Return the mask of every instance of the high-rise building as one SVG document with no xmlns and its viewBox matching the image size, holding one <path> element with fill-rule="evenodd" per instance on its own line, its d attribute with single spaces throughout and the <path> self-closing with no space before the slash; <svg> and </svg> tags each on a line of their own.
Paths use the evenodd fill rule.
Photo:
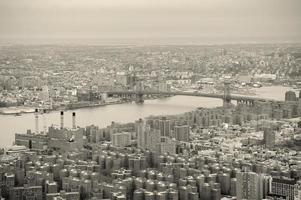
<svg viewBox="0 0 301 200">
<path fill-rule="evenodd" d="M 174 129 L 175 136 L 176 140 L 181 141 L 183 141 L 188 142 L 189 140 L 189 126 L 187 125 L 183 125 L 181 126 L 175 126 Z"/>
<path fill-rule="evenodd" d="M 264 128 L 264 143 L 266 148 L 273 148 L 275 145 L 275 132 L 270 128 Z"/>
<path fill-rule="evenodd" d="M 159 130 L 155 129 L 147 129 L 146 132 L 146 148 L 153 152 L 158 152 L 160 145 L 160 140 L 161 136 L 160 136 L 161 134 Z"/>
<path fill-rule="evenodd" d="M 288 200 L 294 200 L 296 185 L 297 181 L 293 179 L 283 178 L 272 178 L 269 190 L 270 192 L 269 196 L 274 197 L 280 198 Z"/>
<path fill-rule="evenodd" d="M 263 198 L 263 191 L 262 189 L 263 183 L 261 175 L 259 175 L 253 172 L 240 172 L 239 174 L 238 172 L 236 179 L 237 179 L 236 186 L 237 200 L 262 200 Z"/>
<path fill-rule="evenodd" d="M 25 199 L 29 199 L 42 200 L 42 186 L 26 186 L 24 187 L 14 187 L 10 189 L 10 193 L 9 195 L 10 199 L 21 200 Z"/>
<path fill-rule="evenodd" d="M 176 154 L 176 142 L 175 140 L 168 137 L 161 137 L 160 144 L 160 154 L 165 154 L 165 153 L 173 155 L 174 154 Z"/>
<path fill-rule="evenodd" d="M 297 199 L 301 199 L 301 181 L 299 180 L 295 185 L 294 192 L 295 190 L 294 198 Z"/>
<path fill-rule="evenodd" d="M 297 100 L 296 93 L 292 91 L 287 91 L 285 94 L 285 101 L 296 101 Z"/>
<path fill-rule="evenodd" d="M 121 132 L 123 133 L 116 133 L 112 135 L 112 142 L 113 146 L 122 147 L 129 146 L 131 143 L 131 133 L 125 132 Z"/>
<path fill-rule="evenodd" d="M 147 140 L 146 136 L 146 132 L 145 128 L 146 129 L 144 121 L 142 119 L 138 119 L 140 120 L 136 121 L 135 125 L 137 136 L 137 144 L 138 148 L 145 148 L 146 146 Z"/>
<path fill-rule="evenodd" d="M 171 121 L 165 117 L 163 117 L 156 122 L 158 123 L 155 123 L 155 128 L 159 129 L 162 137 L 170 137 L 171 135 Z"/>
</svg>

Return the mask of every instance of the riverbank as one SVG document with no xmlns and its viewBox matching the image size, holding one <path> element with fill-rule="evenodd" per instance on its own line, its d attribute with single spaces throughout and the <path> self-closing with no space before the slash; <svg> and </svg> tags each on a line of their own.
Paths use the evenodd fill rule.
<svg viewBox="0 0 301 200">
<path fill-rule="evenodd" d="M 62 110 L 66 111 L 69 110 L 73 110 L 85 108 L 93 108 L 110 105 L 116 105 L 121 104 L 132 103 L 133 101 L 134 100 L 124 99 L 113 99 L 106 102 L 91 102 L 87 101 L 83 102 L 78 102 L 72 103 L 52 109 L 46 109 L 48 113 L 51 112 Z M 0 108 L 0 115 L 12 115 L 19 116 L 23 114 L 34 113 L 35 111 L 35 107 L 20 106 L 16 106 L 14 107 L 6 107 Z M 151 100 L 169 97 L 170 96 L 166 96 L 162 97 L 145 97 L 144 100 Z"/>
<path fill-rule="evenodd" d="M 19 115 L 27 113 L 32 113 L 36 110 L 35 109 L 31 107 L 21 106 L 18 106 L 14 107 L 6 107 L 0 108 L 0 114 L 3 115 Z"/>
<path fill-rule="evenodd" d="M 130 102 L 131 101 L 127 101 L 121 100 L 123 101 L 105 102 L 98 102 L 94 103 L 88 102 L 80 102 L 71 104 L 53 109 L 47 109 L 47 112 L 51 112 L 61 110 L 72 110 L 84 108 L 95 107 L 110 105 L 121 104 Z M 14 115 L 18 116 L 24 114 L 33 113 L 35 112 L 35 108 L 31 107 L 21 106 L 18 106 L 14 107 L 6 107 L 0 108 L 0 115 Z"/>
<path fill-rule="evenodd" d="M 81 108 L 76 110 L 76 125 L 80 127 L 88 126 L 93 124 L 98 127 L 103 128 L 109 125 L 114 121 L 120 123 L 126 123 L 150 116 L 167 115 L 176 115 L 194 110 L 200 107 L 209 108 L 220 106 L 224 103 L 221 99 L 217 99 L 201 97 L 187 96 L 178 96 L 180 95 L 166 98 L 161 98 L 150 100 L 145 100 L 143 104 L 131 103 L 120 103 L 115 105 Z M 14 140 L 15 133 L 25 133 L 28 129 L 35 130 L 36 126 L 34 114 L 22 114 L 21 116 L 7 115 L 0 115 L 1 132 L 0 137 L 0 147 L 6 147 L 11 145 Z M 257 97 L 264 98 L 268 98 L 283 101 L 286 91 L 292 90 L 292 88 L 286 87 L 264 87 L 256 89 Z M 39 128 L 41 131 L 43 126 L 47 127 L 53 125 L 60 126 L 60 113 L 57 111 L 53 111 L 43 115 L 43 117 L 39 117 Z M 69 110 L 64 113 L 64 126 L 68 127 L 72 127 L 73 120 L 72 115 L 73 111 Z"/>
<path fill-rule="evenodd" d="M 271 86 L 267 87 L 263 87 L 249 90 L 245 90 L 233 91 L 232 94 L 235 95 L 250 96 L 254 96 L 266 98 L 271 98 L 271 92 L 274 93 L 278 93 L 282 95 L 282 97 L 278 98 L 275 99 L 278 100 L 284 100 L 284 96 L 286 91 L 290 90 L 297 91 L 289 87 L 284 87 Z M 111 99 L 110 101 L 104 102 L 79 102 L 62 106 L 58 107 L 54 109 L 47 109 L 48 112 L 52 112 L 62 110 L 71 110 L 87 108 L 95 108 L 104 106 L 108 105 L 125 104 L 133 102 L 133 100 L 125 99 Z M 20 106 L 16 106 L 18 107 L 6 107 L 0 108 L 0 115 L 13 115 L 18 116 L 23 114 L 32 113 L 36 110 L 32 107 Z M 145 96 L 143 100 L 165 99 L 169 96 Z M 194 90 L 184 90 L 190 92 Z"/>
</svg>

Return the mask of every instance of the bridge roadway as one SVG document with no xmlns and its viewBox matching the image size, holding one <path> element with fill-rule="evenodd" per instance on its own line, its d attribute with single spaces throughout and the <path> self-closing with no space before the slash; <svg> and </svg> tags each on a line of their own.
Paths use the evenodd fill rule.
<svg viewBox="0 0 301 200">
<path fill-rule="evenodd" d="M 172 92 L 154 91 L 107 91 L 103 93 L 105 93 L 109 95 L 173 95 L 192 96 L 202 97 L 215 98 L 224 99 L 224 95 L 222 94 L 212 94 L 208 93 L 192 92 L 176 92 L 170 91 Z M 232 100 L 241 101 L 248 101 L 252 102 L 257 101 L 270 101 L 276 102 L 276 100 L 270 99 L 260 98 L 256 97 L 252 97 L 236 95 L 230 95 L 228 98 Z"/>
</svg>

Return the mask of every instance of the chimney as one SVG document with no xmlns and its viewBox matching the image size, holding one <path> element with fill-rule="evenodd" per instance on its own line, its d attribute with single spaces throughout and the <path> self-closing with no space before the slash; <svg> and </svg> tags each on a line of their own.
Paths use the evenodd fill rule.
<svg viewBox="0 0 301 200">
<path fill-rule="evenodd" d="M 75 129 L 76 129 L 76 114 L 74 111 L 72 114 L 72 128 Z"/>
<path fill-rule="evenodd" d="M 61 127 L 62 130 L 64 127 L 64 113 L 62 110 L 60 113 Z"/>
<path fill-rule="evenodd" d="M 38 134 L 39 133 L 39 129 L 38 118 L 38 110 L 36 107 L 35 112 L 35 134 Z"/>
<path fill-rule="evenodd" d="M 46 118 L 45 114 L 46 116 L 46 109 L 44 109 L 43 112 L 43 124 L 44 134 L 46 134 L 47 130 Z"/>
</svg>

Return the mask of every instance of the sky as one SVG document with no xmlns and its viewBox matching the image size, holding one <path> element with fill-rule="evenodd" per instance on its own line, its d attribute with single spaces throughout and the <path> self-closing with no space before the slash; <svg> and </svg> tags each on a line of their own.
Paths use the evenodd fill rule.
<svg viewBox="0 0 301 200">
<path fill-rule="evenodd" d="M 0 41 L 4 42 L 19 43 L 93 43 L 97 44 L 108 43 L 177 44 L 240 43 L 301 42 L 301 0 L 0 0 Z"/>
</svg>

